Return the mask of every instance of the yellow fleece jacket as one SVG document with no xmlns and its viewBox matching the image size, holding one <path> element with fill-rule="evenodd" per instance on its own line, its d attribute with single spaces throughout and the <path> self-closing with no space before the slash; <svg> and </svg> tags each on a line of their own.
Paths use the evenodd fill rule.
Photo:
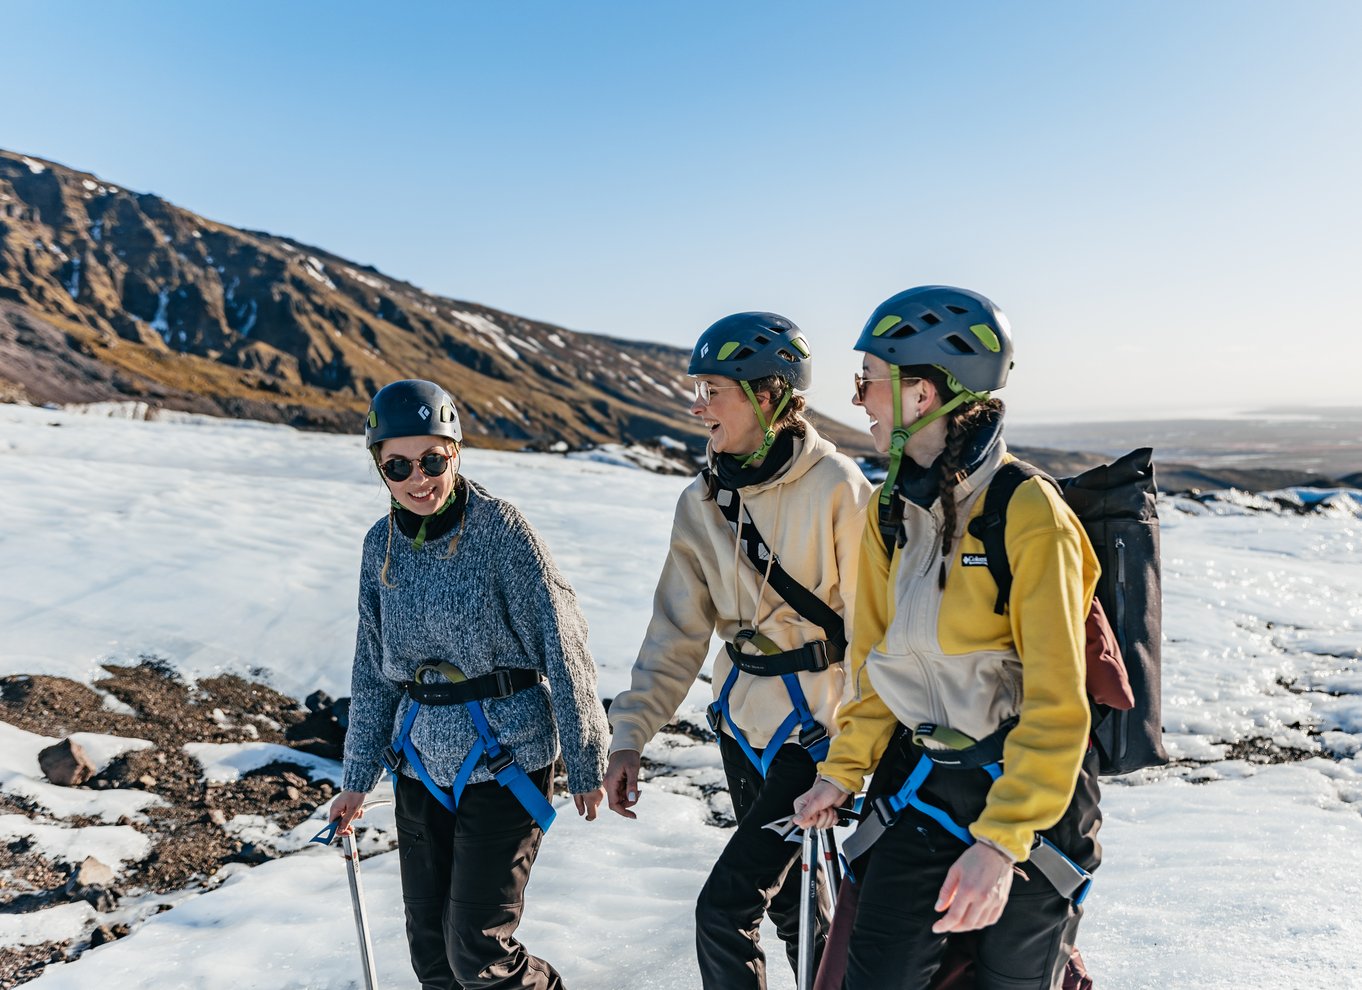
<svg viewBox="0 0 1362 990">
<path fill-rule="evenodd" d="M 610 751 L 639 750 L 674 716 L 704 664 L 713 633 L 731 643 L 742 629 L 755 629 L 785 651 L 825 637 L 821 628 L 798 615 L 765 581 L 738 546 L 734 533 L 699 477 L 682 493 L 675 512 L 670 548 L 655 592 L 653 614 L 632 671 L 630 688 L 615 698 L 608 713 L 614 731 Z M 854 596 L 856 565 L 864 513 L 871 486 L 857 466 L 809 426 L 785 469 L 767 482 L 739 489 L 739 495 L 755 526 L 789 575 L 846 619 Z M 781 677 L 762 678 L 740 672 L 729 698 L 732 717 L 754 748 L 765 747 L 792 707 Z M 798 676 L 813 715 L 832 732 L 834 713 L 843 691 L 845 663 L 820 672 L 801 672 Z M 713 659 L 713 689 L 716 696 L 733 665 L 721 646 Z"/>
<path fill-rule="evenodd" d="M 983 813 L 970 827 L 970 833 L 1019 861 L 1027 859 L 1036 832 L 1055 824 L 1069 805 L 1087 745 L 1089 714 L 1085 690 L 1084 625 L 1099 574 L 1095 553 L 1076 516 L 1051 485 L 1036 477 L 1019 485 L 1008 507 L 1005 538 L 1014 581 L 1007 613 L 999 617 L 993 610 L 997 588 L 983 560 L 984 545 L 967 531 L 968 520 L 981 513 L 987 484 L 1001 464 L 1013 459 L 1000 442 L 989 458 L 955 489 L 957 524 L 944 590 L 939 587 L 940 539 L 943 517 L 939 500 L 929 510 L 905 501 L 906 545 L 889 559 L 872 510 L 868 515 L 861 545 L 848 697 L 838 714 L 839 732 L 818 772 L 853 793 L 879 762 L 897 725 L 939 724 L 981 739 L 1015 714 L 1020 719 L 1005 741 L 1003 773 L 990 789 Z"/>
</svg>

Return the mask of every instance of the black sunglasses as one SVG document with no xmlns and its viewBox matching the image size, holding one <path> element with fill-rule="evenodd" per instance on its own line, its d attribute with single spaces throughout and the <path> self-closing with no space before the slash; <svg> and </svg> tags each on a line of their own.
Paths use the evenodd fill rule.
<svg viewBox="0 0 1362 990">
<path fill-rule="evenodd" d="M 449 455 L 438 452 L 430 452 L 421 456 L 415 463 L 426 477 L 433 478 L 443 475 L 448 468 L 450 460 Z M 413 460 L 398 456 L 384 461 L 381 465 L 381 470 L 385 477 L 394 482 L 401 482 L 406 480 L 412 475 L 414 468 Z"/>
</svg>

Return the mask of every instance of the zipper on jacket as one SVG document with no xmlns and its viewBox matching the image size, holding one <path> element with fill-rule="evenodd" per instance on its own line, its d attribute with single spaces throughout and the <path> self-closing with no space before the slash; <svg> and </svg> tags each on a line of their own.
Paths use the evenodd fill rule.
<svg viewBox="0 0 1362 990">
<path fill-rule="evenodd" d="M 1114 544 L 1117 556 L 1116 607 L 1116 629 L 1117 639 L 1123 658 L 1127 655 L 1125 614 L 1126 606 L 1125 542 L 1122 537 L 1116 536 Z M 1129 712 L 1120 710 L 1117 714 L 1116 738 L 1117 758 L 1124 758 L 1128 744 L 1127 721 Z"/>
<path fill-rule="evenodd" d="M 919 665 L 928 694 L 928 706 L 937 724 L 949 725 L 948 715 L 943 706 L 939 681 L 924 654 L 939 652 L 939 629 L 934 626 L 929 629 L 928 625 L 933 603 L 938 602 L 945 592 L 935 586 L 935 581 L 929 581 L 937 555 L 935 551 L 939 546 L 944 520 L 938 520 L 935 509 L 927 511 L 931 526 L 932 539 L 927 545 L 921 565 L 916 569 L 909 589 L 911 596 L 909 635 L 905 637 L 907 649 Z"/>
</svg>

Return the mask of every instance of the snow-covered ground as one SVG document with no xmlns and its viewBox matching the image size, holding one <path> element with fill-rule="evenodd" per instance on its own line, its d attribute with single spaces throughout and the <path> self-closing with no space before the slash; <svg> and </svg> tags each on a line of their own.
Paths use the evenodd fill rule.
<svg viewBox="0 0 1362 990">
<path fill-rule="evenodd" d="M 1080 942 L 1101 988 L 1217 988 L 1361 986 L 1362 820 L 1362 523 L 1348 510 L 1303 516 L 1163 503 L 1165 588 L 1164 700 L 1170 750 L 1192 763 L 1106 785 L 1105 862 L 1087 906 Z M 103 660 L 159 656 L 190 678 L 230 671 L 257 675 L 299 698 L 316 689 L 346 695 L 361 535 L 385 509 L 384 493 L 357 439 L 233 422 L 140 422 L 0 405 L 0 673 L 48 673 L 91 682 Z M 38 987 L 340 988 L 360 985 L 344 866 L 336 853 L 304 843 L 322 816 L 284 836 L 240 815 L 229 827 L 295 853 L 257 867 L 229 866 L 222 885 L 100 919 L 85 903 L 0 918 L 0 948 L 87 933 L 96 922 L 132 921 L 132 934 L 44 972 Z M 720 777 L 714 747 L 673 736 L 651 753 L 676 769 L 649 782 L 635 823 L 607 814 L 593 825 L 563 813 L 546 841 L 531 883 L 522 937 L 579 988 L 684 988 L 698 984 L 692 949 L 692 903 L 727 833 L 705 824 L 709 809 L 695 786 Z M 464 471 L 520 506 L 545 536 L 583 601 L 605 696 L 621 691 L 645 624 L 681 479 L 586 460 L 468 450 Z M 46 739 L 0 724 L 0 788 L 40 804 L 37 820 L 0 815 L 0 842 L 21 834 L 68 863 L 91 850 L 112 865 L 144 855 L 133 830 L 106 823 L 137 816 L 133 791 L 85 792 L 45 786 L 32 761 Z M 396 856 L 382 852 L 363 864 L 382 986 L 415 987 L 405 956 Z M 267 749 L 215 746 L 194 750 L 207 773 L 223 780 L 271 759 Z M 1270 767 L 1227 758 L 1231 745 L 1253 740 L 1316 755 Z M 370 815 L 366 844 L 382 849 L 391 836 L 391 816 L 381 808 Z M 85 737 L 98 761 L 139 742 Z M 768 929 L 773 988 L 793 983 Z M 698 714 L 709 689 L 700 683 L 684 709 Z M 336 765 L 314 760 L 313 777 L 335 775 Z M 61 822 L 86 815 L 81 830 Z"/>
</svg>

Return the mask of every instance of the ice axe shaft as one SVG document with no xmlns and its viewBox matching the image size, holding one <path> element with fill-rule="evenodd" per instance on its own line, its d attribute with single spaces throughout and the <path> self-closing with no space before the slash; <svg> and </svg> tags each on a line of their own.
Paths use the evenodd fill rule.
<svg viewBox="0 0 1362 990">
<path fill-rule="evenodd" d="M 814 977 L 814 943 L 816 936 L 818 897 L 817 880 L 817 852 L 818 848 L 817 833 L 813 828 L 805 828 L 802 837 L 801 874 L 803 885 L 803 895 L 800 902 L 797 978 L 798 990 L 812 990 Z"/>
<path fill-rule="evenodd" d="M 364 973 L 366 990 L 377 990 L 377 980 L 372 943 L 369 930 L 361 880 L 358 848 L 353 830 L 339 837 L 346 865 L 353 911 Z M 311 841 L 326 845 L 335 844 L 340 824 L 338 817 L 324 827 Z M 367 801 L 363 806 L 363 810 L 391 803 L 386 798 Z"/>
<path fill-rule="evenodd" d="M 358 849 L 353 832 L 342 835 L 344 855 L 346 861 L 350 892 L 365 981 L 366 990 L 377 990 L 377 980 L 372 943 L 369 930 L 361 880 Z"/>
</svg>

